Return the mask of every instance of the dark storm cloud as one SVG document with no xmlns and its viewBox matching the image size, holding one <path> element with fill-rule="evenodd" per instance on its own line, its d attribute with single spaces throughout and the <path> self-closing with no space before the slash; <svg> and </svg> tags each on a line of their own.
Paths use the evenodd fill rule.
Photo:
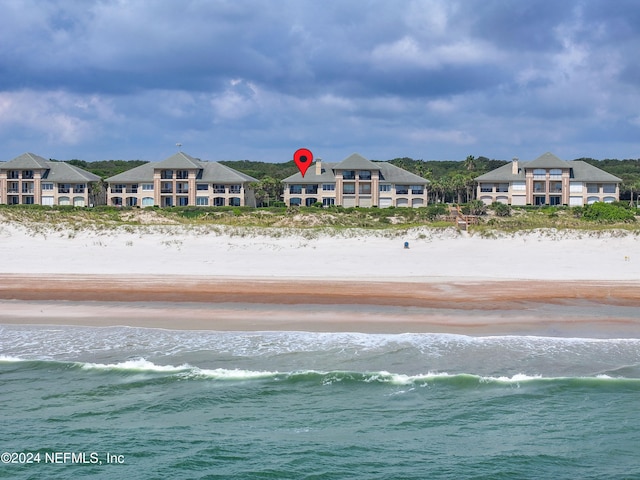
<svg viewBox="0 0 640 480">
<path fill-rule="evenodd" d="M 626 157 L 639 147 L 640 128 L 637 56 L 640 14 L 635 1 L 562 1 L 436 0 L 319 2 L 308 0 L 268 1 L 76 0 L 7 0 L 0 4 L 0 137 L 18 147 L 8 155 L 28 150 L 56 150 L 40 154 L 86 158 L 160 156 L 177 140 L 197 148 L 216 151 L 224 158 L 286 159 L 298 143 L 315 144 L 339 156 L 372 148 L 372 158 L 409 155 L 419 158 L 463 158 L 470 153 L 501 157 L 536 155 L 556 146 L 559 155 L 580 150 L 585 143 L 598 151 L 579 153 L 586 156 L 607 155 L 606 135 L 616 139 L 616 150 L 627 141 Z"/>
</svg>

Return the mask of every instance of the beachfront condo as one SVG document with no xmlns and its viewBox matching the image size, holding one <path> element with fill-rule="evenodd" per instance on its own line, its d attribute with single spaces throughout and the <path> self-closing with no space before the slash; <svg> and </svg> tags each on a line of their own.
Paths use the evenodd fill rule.
<svg viewBox="0 0 640 480">
<path fill-rule="evenodd" d="M 91 197 L 93 183 L 100 181 L 100 177 L 68 163 L 48 160 L 32 153 L 25 153 L 9 161 L 0 163 L 0 204 L 21 205 L 70 205 L 78 207 L 90 206 L 92 202 Z"/>
<path fill-rule="evenodd" d="M 373 162 L 355 153 L 338 163 L 324 163 L 319 159 L 309 168 L 304 176 L 298 173 L 284 179 L 284 201 L 286 205 L 300 205 L 309 206 L 319 202 L 324 206 L 337 205 L 347 207 L 419 207 L 427 205 L 427 192 L 428 180 L 386 162 Z"/>
<path fill-rule="evenodd" d="M 532 161 L 526 162 L 514 158 L 512 162 L 480 176 L 476 177 L 478 198 L 488 205 L 497 202 L 516 206 L 533 205 L 558 205 L 581 206 L 598 202 L 613 202 L 619 200 L 619 188 L 621 179 L 583 161 L 564 161 L 550 153 L 546 153 Z"/>
<path fill-rule="evenodd" d="M 219 163 L 199 160 L 182 152 L 179 152 L 160 162 L 150 162 L 106 179 L 108 183 L 107 194 L 107 204 L 114 206 L 162 207 L 181 206 L 256 206 L 254 190 L 250 186 L 256 179 Z"/>
</svg>

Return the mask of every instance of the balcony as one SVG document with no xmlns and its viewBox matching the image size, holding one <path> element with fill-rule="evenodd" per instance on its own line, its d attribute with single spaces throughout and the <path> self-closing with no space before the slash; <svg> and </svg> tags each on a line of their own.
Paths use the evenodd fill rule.
<svg viewBox="0 0 640 480">
<path fill-rule="evenodd" d="M 173 189 L 171 188 L 162 188 L 161 191 L 162 194 L 171 194 L 173 193 Z"/>
</svg>

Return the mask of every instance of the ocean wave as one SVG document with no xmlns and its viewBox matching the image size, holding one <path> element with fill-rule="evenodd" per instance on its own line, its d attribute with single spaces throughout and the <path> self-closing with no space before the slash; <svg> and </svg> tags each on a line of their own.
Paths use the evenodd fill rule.
<svg viewBox="0 0 640 480">
<path fill-rule="evenodd" d="M 612 382 L 623 382 L 640 386 L 640 378 L 633 378 L 603 373 L 591 376 L 545 376 L 538 374 L 521 373 L 510 375 L 480 375 L 472 373 L 429 372 L 420 374 L 412 374 L 394 373 L 382 370 L 369 372 L 304 370 L 283 372 L 279 371 L 224 368 L 202 368 L 188 364 L 178 365 L 160 365 L 142 358 L 130 359 L 116 363 L 69 362 L 49 360 L 30 360 L 0 355 L 0 362 L 28 365 L 30 369 L 39 368 L 49 371 L 57 368 L 62 371 L 77 370 L 89 373 L 131 375 L 148 374 L 150 378 L 165 377 L 180 380 L 203 380 L 227 382 L 242 381 L 266 381 L 300 383 L 313 383 L 324 386 L 343 384 L 381 384 L 401 386 L 417 386 L 446 385 L 454 387 L 479 387 L 485 385 L 502 385 L 519 386 L 532 383 L 547 384 L 561 382 L 568 385 L 583 385 L 604 384 Z"/>
</svg>

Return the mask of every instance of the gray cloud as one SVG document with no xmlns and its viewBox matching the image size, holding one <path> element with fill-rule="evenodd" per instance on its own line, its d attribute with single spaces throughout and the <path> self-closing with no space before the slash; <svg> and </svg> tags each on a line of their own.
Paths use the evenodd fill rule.
<svg viewBox="0 0 640 480">
<path fill-rule="evenodd" d="M 207 159 L 238 158 L 284 162 L 299 145 L 320 149 L 316 154 L 335 161 L 355 151 L 380 159 L 406 155 L 418 158 L 464 159 L 468 154 L 528 158 L 550 150 L 563 157 L 637 157 L 640 139 L 638 46 L 640 15 L 634 1 L 537 0 L 533 2 L 416 0 L 403 2 L 367 1 L 320 2 L 309 0 L 262 2 L 140 0 L 64 1 L 8 0 L 0 4 L 0 130 L 7 160 L 25 151 L 58 158 L 134 158 L 161 159 L 171 154 L 174 143 L 181 140 L 187 152 Z"/>
</svg>

